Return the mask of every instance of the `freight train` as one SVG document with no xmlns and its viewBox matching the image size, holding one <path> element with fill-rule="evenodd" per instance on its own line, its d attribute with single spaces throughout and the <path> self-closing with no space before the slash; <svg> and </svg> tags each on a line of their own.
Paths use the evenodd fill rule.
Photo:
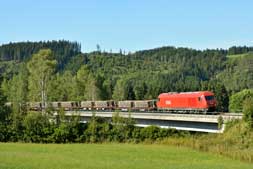
<svg viewBox="0 0 253 169">
<path fill-rule="evenodd" d="M 113 111 L 117 110 L 122 111 L 129 111 L 158 112 L 162 112 L 185 113 L 201 113 L 214 112 L 217 104 L 216 100 L 213 93 L 209 91 L 200 91 L 196 92 L 186 92 L 176 93 L 178 92 L 161 93 L 156 100 L 133 100 L 115 101 L 111 100 L 101 101 L 67 101 L 53 102 L 47 103 L 47 107 L 51 108 L 55 110 L 59 110 L 62 109 L 66 111 L 74 110 L 93 111 L 93 110 L 100 111 Z M 28 102 L 27 107 L 31 110 L 39 111 L 43 109 L 41 102 Z"/>
</svg>

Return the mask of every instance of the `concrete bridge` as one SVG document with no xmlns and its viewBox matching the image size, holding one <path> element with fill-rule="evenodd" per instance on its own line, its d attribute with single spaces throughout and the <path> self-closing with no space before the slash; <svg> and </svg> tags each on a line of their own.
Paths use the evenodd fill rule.
<svg viewBox="0 0 253 169">
<path fill-rule="evenodd" d="M 179 130 L 196 131 L 200 132 L 219 133 L 223 133 L 226 123 L 227 122 L 233 119 L 242 119 L 242 114 L 229 113 L 225 114 L 208 115 L 196 114 L 180 114 L 162 113 L 148 112 L 150 113 L 144 112 L 119 112 L 120 117 L 128 118 L 129 116 L 136 121 L 136 126 L 145 127 L 152 125 L 158 126 L 162 128 L 173 128 Z M 94 112 L 96 116 L 111 119 L 115 112 L 87 111 L 66 111 L 65 116 L 79 115 L 82 123 L 86 123 L 92 116 Z M 221 128 L 219 128 L 219 119 L 223 119 L 223 123 Z"/>
</svg>

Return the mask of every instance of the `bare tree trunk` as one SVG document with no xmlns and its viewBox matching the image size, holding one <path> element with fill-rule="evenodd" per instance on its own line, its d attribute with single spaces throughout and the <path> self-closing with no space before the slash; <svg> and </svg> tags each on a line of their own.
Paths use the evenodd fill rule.
<svg viewBox="0 0 253 169">
<path fill-rule="evenodd" d="M 45 112 L 46 106 L 45 102 L 46 104 L 45 100 L 46 101 L 45 86 L 45 82 L 43 78 L 41 81 L 41 95 L 42 101 L 41 99 L 42 107 L 42 111 Z"/>
<path fill-rule="evenodd" d="M 43 81 L 41 80 L 40 84 L 41 82 L 41 101 L 42 111 L 44 111 L 44 100 L 43 87 Z"/>
</svg>

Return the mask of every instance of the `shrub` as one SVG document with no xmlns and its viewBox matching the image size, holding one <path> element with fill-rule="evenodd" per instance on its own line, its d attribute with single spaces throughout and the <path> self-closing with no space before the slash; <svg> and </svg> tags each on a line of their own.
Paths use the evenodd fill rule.
<svg viewBox="0 0 253 169">
<path fill-rule="evenodd" d="M 140 133 L 141 135 L 141 137 L 144 141 L 145 139 L 156 140 L 158 137 L 159 139 L 160 128 L 156 126 L 149 126 L 141 129 L 141 133 Z"/>
<path fill-rule="evenodd" d="M 132 132 L 131 139 L 132 137 L 133 141 L 137 143 L 141 141 L 141 128 L 137 127 L 134 127 L 133 131 Z"/>
<path fill-rule="evenodd" d="M 219 116 L 218 119 L 218 129 L 221 129 L 224 122 L 222 116 Z"/>
<path fill-rule="evenodd" d="M 234 112 L 239 113 L 237 112 L 242 112 L 243 106 L 243 102 L 248 98 L 253 98 L 253 90 L 247 89 L 243 90 L 242 91 L 235 94 L 231 96 L 229 104 L 229 110 L 230 112 Z"/>
<path fill-rule="evenodd" d="M 30 142 L 43 142 L 51 133 L 51 125 L 49 120 L 47 116 L 38 112 L 37 113 L 33 112 L 30 112 L 25 116 L 23 124 L 24 124 L 24 140 Z"/>
<path fill-rule="evenodd" d="M 65 143 L 69 142 L 70 135 L 71 133 L 70 129 L 68 125 L 64 123 L 61 123 L 58 127 L 54 129 L 54 132 L 52 136 L 52 141 L 56 143 Z"/>
<path fill-rule="evenodd" d="M 247 122 L 250 127 L 253 128 L 253 98 L 248 98 L 244 101 L 243 106 L 243 118 L 245 122 Z"/>
<path fill-rule="evenodd" d="M 87 125 L 87 129 L 85 130 L 83 135 L 82 138 L 85 139 L 86 142 L 96 143 L 97 142 L 105 141 L 109 137 L 110 128 L 109 123 L 105 121 L 105 119 L 98 117 L 94 116 L 96 115 L 94 113 L 92 117 L 90 120 Z"/>
</svg>

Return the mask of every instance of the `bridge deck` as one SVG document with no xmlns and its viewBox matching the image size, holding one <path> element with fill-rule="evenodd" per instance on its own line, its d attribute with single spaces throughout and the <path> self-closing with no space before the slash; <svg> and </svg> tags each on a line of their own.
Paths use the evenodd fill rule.
<svg viewBox="0 0 253 169">
<path fill-rule="evenodd" d="M 216 123 L 218 123 L 218 118 L 221 116 L 225 122 L 232 119 L 240 119 L 242 118 L 242 114 L 229 113 L 225 114 L 217 114 L 213 115 L 209 114 L 208 115 L 204 114 L 182 114 L 162 113 L 157 113 L 137 112 L 119 112 L 120 116 L 125 117 L 129 117 L 129 115 L 134 119 L 144 119 L 163 120 L 183 121 L 201 122 Z M 97 115 L 95 116 L 106 117 L 111 117 L 116 113 L 114 112 L 103 112 L 99 111 L 95 112 L 90 111 L 68 111 L 64 114 L 67 116 L 76 115 L 91 117 L 93 114 L 94 113 Z"/>
<path fill-rule="evenodd" d="M 173 128 L 179 130 L 196 131 L 214 133 L 220 133 L 224 131 L 225 125 L 227 121 L 234 119 L 241 119 L 243 114 L 235 114 L 231 113 L 221 114 L 210 115 L 200 114 L 174 114 L 168 113 L 136 112 L 118 112 L 121 117 L 127 118 L 130 117 L 136 120 L 136 126 L 147 127 L 145 126 L 155 125 L 159 126 L 163 128 Z M 96 116 L 103 117 L 109 119 L 117 112 L 109 112 L 95 111 L 97 112 L 87 111 L 66 111 L 64 116 L 73 116 L 77 115 L 81 117 L 80 122 L 87 123 L 93 115 L 95 113 Z M 218 120 L 221 116 L 224 122 L 225 122 L 222 126 L 222 129 L 218 128 Z M 56 111 L 54 115 L 57 115 Z"/>
</svg>

